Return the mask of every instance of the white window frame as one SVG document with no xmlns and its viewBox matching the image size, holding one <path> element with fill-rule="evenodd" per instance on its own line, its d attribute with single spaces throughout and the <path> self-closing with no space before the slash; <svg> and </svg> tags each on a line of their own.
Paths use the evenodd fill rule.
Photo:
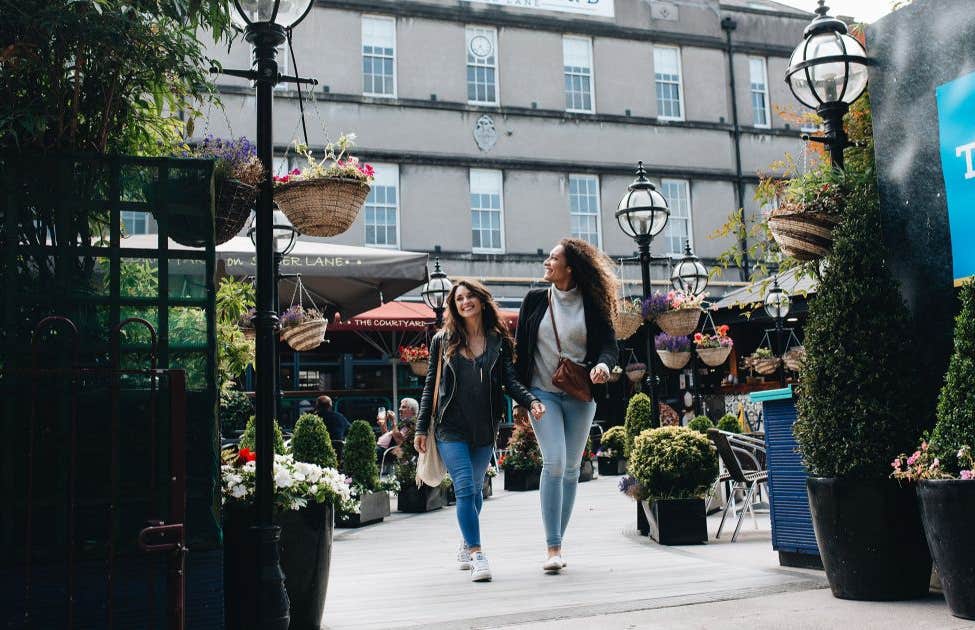
<svg viewBox="0 0 975 630">
<path fill-rule="evenodd" d="M 124 232 L 127 236 L 153 234 L 158 234 L 158 227 L 150 212 L 126 211 L 120 211 L 120 219 L 123 225 Z M 136 232 L 132 230 L 127 219 L 128 218 L 141 220 L 144 224 L 144 230 Z"/>
<path fill-rule="evenodd" d="M 486 253 L 493 254 L 505 252 L 504 190 L 503 181 L 503 172 L 499 170 L 487 169 L 476 169 L 472 168 L 469 172 L 469 197 L 475 194 L 497 194 L 499 198 L 499 207 L 498 211 L 500 239 L 500 248 L 473 247 L 473 214 L 475 210 L 486 211 L 480 208 L 475 209 L 469 199 L 469 210 L 472 222 L 472 253 Z M 492 180 L 496 184 L 496 188 L 486 185 Z"/>
<path fill-rule="evenodd" d="M 749 94 L 753 112 L 753 126 L 757 128 L 771 128 L 771 111 L 769 97 L 769 92 L 767 66 L 767 62 L 765 58 L 759 57 L 749 57 Z M 755 122 L 757 110 L 755 108 L 755 96 L 760 93 L 762 94 L 763 104 L 765 115 L 765 124 L 760 124 Z M 760 64 L 762 75 L 762 90 L 755 90 L 754 75 L 752 71 L 754 61 Z"/>
<path fill-rule="evenodd" d="M 397 64 L 397 44 L 396 19 L 392 17 L 377 15 L 371 15 L 365 14 L 361 16 L 361 35 L 360 62 L 366 57 L 365 46 L 374 46 L 374 43 L 367 43 L 366 38 L 366 26 L 368 22 L 382 22 L 391 24 L 392 38 L 391 44 L 392 52 L 392 93 L 378 92 L 370 92 L 365 89 L 365 75 L 364 71 L 361 72 L 362 78 L 362 92 L 364 96 L 380 98 L 397 98 L 398 89 Z M 373 57 L 385 58 L 385 55 L 369 55 Z"/>
<path fill-rule="evenodd" d="M 693 205 L 690 180 L 677 178 L 662 178 L 660 182 L 660 191 L 667 201 L 671 212 L 670 218 L 662 236 L 663 236 L 667 247 L 666 255 L 673 257 L 682 257 L 684 253 L 684 247 L 685 241 L 689 241 L 692 248 L 694 247 L 693 228 Z M 674 235 L 671 233 L 675 218 L 674 211 L 677 205 L 674 200 L 667 196 L 664 191 L 671 183 L 685 186 L 686 194 L 687 213 L 686 217 L 678 217 L 679 220 L 686 221 L 687 230 L 686 235 L 682 235 L 676 249 L 672 249 Z"/>
<path fill-rule="evenodd" d="M 565 90 L 566 112 L 583 113 L 595 113 L 596 109 L 595 99 L 594 78 L 593 47 L 592 38 L 566 35 L 563 38 L 563 84 L 568 76 L 583 78 L 588 81 L 588 89 L 590 105 L 589 109 L 569 107 L 570 93 L 568 89 Z M 571 43 L 582 43 L 586 49 L 586 66 L 579 66 L 569 63 L 569 49 Z M 584 67 L 587 73 L 569 72 L 568 67 L 579 68 Z"/>
<path fill-rule="evenodd" d="M 581 235 L 573 232 L 571 222 L 573 216 L 590 217 L 595 217 L 595 230 L 596 242 L 592 244 L 598 249 L 602 249 L 602 221 L 600 192 L 600 181 L 598 175 L 579 173 L 572 173 L 568 175 L 567 184 L 567 190 L 569 202 L 570 226 L 570 235 L 575 238 L 581 238 Z M 579 180 L 585 180 L 594 183 L 595 212 L 578 212 L 573 209 L 572 198 L 572 179 Z"/>
<path fill-rule="evenodd" d="M 500 74 L 498 33 L 496 28 L 487 26 L 471 25 L 465 25 L 465 88 L 468 92 L 468 104 L 495 106 L 500 105 Z M 490 68 L 494 70 L 494 101 L 478 100 L 469 99 L 469 92 L 470 82 L 466 76 L 471 67 Z M 492 41 L 494 64 L 479 63 L 469 50 L 471 40 L 478 35 L 485 35 Z"/>
<path fill-rule="evenodd" d="M 399 165 L 388 163 L 371 163 L 375 170 L 375 178 L 369 195 L 372 195 L 377 186 L 392 187 L 395 191 L 395 204 L 386 203 L 381 205 L 385 210 L 393 209 L 395 221 L 395 243 L 391 244 L 370 243 L 367 236 L 369 224 L 367 218 L 368 210 L 370 205 L 368 198 L 363 208 L 363 241 L 366 246 L 378 248 L 401 249 L 401 242 L 400 235 L 401 231 L 400 176 Z"/>
<path fill-rule="evenodd" d="M 655 101 L 657 105 L 657 118 L 661 120 L 684 121 L 686 110 L 685 94 L 683 85 L 682 68 L 681 48 L 673 46 L 653 45 L 654 63 L 654 89 Z M 656 50 L 673 50 L 676 56 L 677 70 L 677 79 L 676 83 L 678 92 L 677 102 L 680 110 L 679 116 L 663 115 L 660 110 L 660 98 L 658 90 L 658 86 L 662 83 L 673 84 L 673 81 L 663 81 L 658 78 L 659 71 L 657 67 Z"/>
</svg>

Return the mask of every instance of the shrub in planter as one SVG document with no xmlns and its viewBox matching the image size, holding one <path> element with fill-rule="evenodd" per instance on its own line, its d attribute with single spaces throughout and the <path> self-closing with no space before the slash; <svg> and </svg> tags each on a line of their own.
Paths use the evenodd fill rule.
<svg viewBox="0 0 975 630">
<path fill-rule="evenodd" d="M 719 420 L 716 426 L 719 430 L 734 433 L 741 433 L 741 427 L 737 418 L 731 414 L 724 414 Z"/>
<path fill-rule="evenodd" d="M 238 431 L 243 431 L 249 418 L 253 415 L 254 409 L 250 397 L 244 392 L 237 390 L 230 389 L 220 392 L 220 403 L 219 407 L 220 415 L 221 435 L 231 437 Z"/>
<path fill-rule="evenodd" d="M 379 478 L 379 468 L 376 461 L 375 436 L 370 424 L 364 420 L 356 420 L 351 426 L 346 437 L 343 455 L 343 472 L 351 479 L 353 496 L 360 502 L 360 511 L 356 514 L 341 512 L 339 516 L 339 526 L 355 527 L 382 521 L 390 512 L 389 496 L 383 488 Z"/>
<path fill-rule="evenodd" d="M 504 490 L 514 491 L 539 489 L 539 479 L 542 466 L 542 457 L 534 431 L 530 424 L 516 426 L 508 443 L 507 453 L 501 458 L 499 465 L 505 472 Z"/>
<path fill-rule="evenodd" d="M 295 425 L 291 445 L 296 461 L 311 463 L 322 467 L 337 468 L 337 457 L 323 419 L 316 414 L 306 413 L 301 415 Z M 375 457 L 373 449 L 373 458 Z"/>
<path fill-rule="evenodd" d="M 638 393 L 631 398 L 628 404 L 624 424 L 626 439 L 624 446 L 624 456 L 629 458 L 630 454 L 635 438 L 644 430 L 652 427 L 652 402 L 649 396 L 642 393 Z"/>
<path fill-rule="evenodd" d="M 579 482 L 586 482 L 590 481 L 594 478 L 595 472 L 594 461 L 596 457 L 592 450 L 592 442 L 591 438 L 587 438 L 586 444 L 582 455 L 580 465 Z"/>
<path fill-rule="evenodd" d="M 246 448 L 252 451 L 256 450 L 256 423 L 255 416 L 251 416 L 248 420 L 244 430 L 239 440 L 238 446 L 241 448 Z M 274 453 L 283 456 L 286 452 L 283 436 L 280 426 L 276 420 L 273 423 L 273 431 Z"/>
<path fill-rule="evenodd" d="M 810 474 L 807 485 L 816 537 L 833 594 L 839 598 L 877 600 L 907 599 L 927 594 L 931 562 L 922 530 L 914 490 L 887 478 L 893 457 L 918 439 L 917 419 L 922 416 L 914 407 L 913 358 L 899 344 L 878 343 L 874 332 L 883 329 L 886 339 L 911 339 L 907 311 L 877 241 L 880 230 L 880 208 L 873 171 L 847 171 L 844 177 L 846 207 L 833 234 L 834 243 L 815 298 L 810 304 L 805 336 L 806 360 L 801 370 L 794 430 L 799 450 Z"/>
<path fill-rule="evenodd" d="M 651 537 L 663 544 L 690 544 L 707 542 L 707 532 L 703 496 L 718 474 L 716 450 L 708 438 L 691 429 L 683 427 L 662 427 L 643 431 L 635 440 L 629 461 L 630 473 L 640 489 L 634 493 L 647 501 L 643 506 Z"/>
<path fill-rule="evenodd" d="M 395 468 L 395 481 L 398 487 L 397 504 L 397 510 L 401 512 L 420 513 L 440 509 L 445 503 L 440 486 L 432 487 L 425 484 L 418 487 L 416 481 L 416 466 L 418 454 L 413 445 L 413 438 L 412 429 L 405 433 L 403 442 L 400 447 L 401 452 L 396 461 Z"/>
<path fill-rule="evenodd" d="M 626 460 L 623 455 L 626 441 L 626 432 L 624 426 L 614 426 L 605 431 L 600 437 L 600 447 L 597 453 L 598 470 L 600 475 L 622 475 L 625 471 Z"/>
<path fill-rule="evenodd" d="M 715 427 L 707 416 L 699 415 L 688 422 L 687 428 L 691 429 L 706 435 L 708 429 Z"/>
</svg>

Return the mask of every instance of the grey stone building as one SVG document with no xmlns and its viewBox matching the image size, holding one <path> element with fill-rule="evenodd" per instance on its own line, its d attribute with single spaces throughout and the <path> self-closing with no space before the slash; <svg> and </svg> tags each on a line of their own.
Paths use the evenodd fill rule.
<svg viewBox="0 0 975 630">
<path fill-rule="evenodd" d="M 484 279 L 503 303 L 513 307 L 541 274 L 544 255 L 563 234 L 587 238 L 615 258 L 634 254 L 635 244 L 619 230 L 613 213 L 640 159 L 670 202 L 671 223 L 652 245 L 654 256 L 679 256 L 687 239 L 706 263 L 730 244 L 708 236 L 737 208 L 760 212 L 752 198 L 759 174 L 786 153 L 799 151 L 798 133 L 775 110 L 798 107 L 783 80 L 788 58 L 812 15 L 769 0 L 317 0 L 308 17 L 294 30 L 293 52 L 283 45 L 279 57 L 290 74 L 315 77 L 320 84 L 303 92 L 310 146 L 319 149 L 345 132 L 355 132 L 358 155 L 375 166 L 378 176 L 366 206 L 351 229 L 331 242 L 429 252 L 440 256 L 447 274 Z M 197 134 L 255 136 L 254 87 L 239 79 L 219 78 L 223 112 L 212 108 L 196 126 Z M 298 91 L 284 84 L 275 91 L 274 128 L 278 171 L 300 163 L 290 145 L 302 138 Z M 230 49 L 212 52 L 228 68 L 249 67 L 251 46 L 241 40 Z M 712 282 L 712 297 L 739 285 L 742 270 L 735 270 Z M 638 293 L 639 269 L 630 262 L 623 273 L 629 293 Z M 654 265 L 653 278 L 663 287 L 669 274 L 666 262 Z"/>
</svg>

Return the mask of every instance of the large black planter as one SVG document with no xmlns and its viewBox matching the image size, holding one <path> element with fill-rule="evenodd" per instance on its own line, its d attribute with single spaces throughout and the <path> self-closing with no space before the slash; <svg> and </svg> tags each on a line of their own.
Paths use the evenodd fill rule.
<svg viewBox="0 0 975 630">
<path fill-rule="evenodd" d="M 638 511 L 642 512 L 644 518 L 642 524 L 638 514 L 638 526 L 643 534 L 644 527 L 649 537 L 663 545 L 679 545 L 702 544 L 707 542 L 707 526 L 704 500 L 699 498 L 687 499 L 664 499 L 652 501 L 642 501 L 638 503 Z"/>
<path fill-rule="evenodd" d="M 540 489 L 539 488 L 541 470 L 530 470 L 506 469 L 504 473 L 504 489 L 507 491 L 527 491 Z"/>
<path fill-rule="evenodd" d="M 616 476 L 625 474 L 626 470 L 626 459 L 621 457 L 605 458 L 607 457 L 597 457 L 598 465 L 598 472 L 600 476 Z"/>
<path fill-rule="evenodd" d="M 920 482 L 918 493 L 924 530 L 934 563 L 938 570 L 946 600 L 953 615 L 967 619 L 975 619 L 975 538 L 972 534 L 971 524 L 975 510 L 975 481 L 957 480 L 926 480 Z"/>
<path fill-rule="evenodd" d="M 928 593 L 931 570 L 931 559 L 922 528 L 914 485 L 899 485 L 895 480 L 855 480 L 809 477 L 807 481 L 807 490 L 815 534 L 826 574 L 834 596 L 843 599 L 881 601 L 902 600 L 922 597 Z"/>
<path fill-rule="evenodd" d="M 332 505 L 312 504 L 299 510 L 275 514 L 275 523 L 281 527 L 280 550 L 280 562 L 290 603 L 290 628 L 294 630 L 319 629 L 323 615 L 329 575 L 331 545 L 334 531 L 334 511 Z M 253 591 L 253 575 L 256 568 L 256 553 L 253 536 L 249 530 L 254 521 L 254 512 L 252 507 L 225 506 L 224 515 L 224 601 L 226 628 L 250 627 L 244 620 L 253 618 L 253 607 L 257 595 Z"/>
<path fill-rule="evenodd" d="M 340 514 L 336 522 L 336 526 L 342 528 L 355 528 L 380 522 L 391 513 L 389 495 L 384 491 L 367 493 L 360 498 L 360 512 L 356 514 Z"/>
<path fill-rule="evenodd" d="M 441 509 L 444 505 L 444 498 L 440 487 L 432 487 L 424 484 L 419 489 L 413 484 L 408 484 L 403 488 L 401 488 L 398 495 L 397 506 L 398 511 L 410 513 L 421 513 Z"/>
<path fill-rule="evenodd" d="M 592 460 L 586 460 L 582 462 L 580 469 L 579 483 L 591 481 L 594 477 L 594 468 Z"/>
</svg>

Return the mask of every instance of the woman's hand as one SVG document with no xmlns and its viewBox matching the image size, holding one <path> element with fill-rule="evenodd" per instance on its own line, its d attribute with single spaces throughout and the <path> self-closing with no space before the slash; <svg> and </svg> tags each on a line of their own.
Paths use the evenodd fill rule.
<svg viewBox="0 0 975 630">
<path fill-rule="evenodd" d="M 610 372 L 608 366 L 604 363 L 599 363 L 590 371 L 590 378 L 593 384 L 601 384 L 607 382 L 610 376 Z"/>
<path fill-rule="evenodd" d="M 546 409 L 543 403 L 538 400 L 536 400 L 531 403 L 531 415 L 536 421 L 540 420 L 545 413 Z"/>
<path fill-rule="evenodd" d="M 414 446 L 418 453 L 426 453 L 427 437 L 426 435 L 416 435 L 414 439 Z"/>
</svg>

